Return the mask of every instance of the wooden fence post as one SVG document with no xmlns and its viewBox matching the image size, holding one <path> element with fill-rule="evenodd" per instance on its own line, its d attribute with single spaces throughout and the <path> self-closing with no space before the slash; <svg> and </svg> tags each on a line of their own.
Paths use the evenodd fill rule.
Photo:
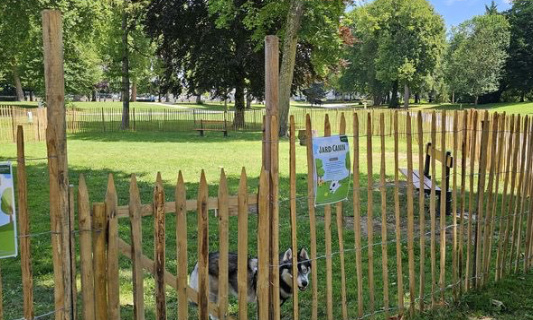
<svg viewBox="0 0 533 320">
<path fill-rule="evenodd" d="M 93 206 L 93 218 L 92 222 L 93 234 L 93 253 L 94 275 L 95 312 L 95 318 L 99 320 L 107 320 L 108 318 L 107 274 L 107 254 L 106 250 L 107 244 L 107 226 L 106 207 L 105 203 L 95 203 Z"/>
<path fill-rule="evenodd" d="M 24 136 L 22 126 L 18 126 L 17 137 L 17 185 L 19 229 L 20 248 L 21 260 L 22 278 L 24 301 L 24 317 L 28 319 L 32 319 L 34 314 L 33 309 L 33 281 L 31 264 L 30 237 L 29 238 L 30 230 L 27 201 L 27 182 L 24 145 Z"/>
<path fill-rule="evenodd" d="M 269 196 L 270 202 L 268 206 L 269 226 L 270 231 L 269 242 L 270 250 L 269 265 L 275 265 L 279 264 L 278 247 L 278 242 L 279 225 L 278 221 L 279 175 L 278 143 L 279 131 L 278 115 L 279 97 L 279 40 L 277 36 L 269 36 L 265 37 L 265 98 L 267 114 L 265 121 L 265 140 L 263 150 L 267 154 L 263 156 L 264 161 L 263 166 L 266 171 L 270 173 L 269 186 Z M 269 287 L 270 302 L 268 303 L 270 311 L 270 319 L 280 319 L 279 274 L 279 270 L 276 266 L 269 269 L 269 275 L 270 281 L 273 285 Z"/>
<path fill-rule="evenodd" d="M 46 96 L 48 117 L 49 121 L 47 129 L 47 140 L 50 192 L 50 208 L 54 269 L 55 306 L 56 312 L 56 319 L 72 319 L 73 304 L 71 290 L 72 284 L 71 271 L 70 229 L 68 167 L 66 143 L 66 121 L 65 116 L 64 93 L 63 47 L 62 36 L 62 21 L 61 12 L 54 10 L 44 10 L 42 14 L 44 57 Z"/>
</svg>

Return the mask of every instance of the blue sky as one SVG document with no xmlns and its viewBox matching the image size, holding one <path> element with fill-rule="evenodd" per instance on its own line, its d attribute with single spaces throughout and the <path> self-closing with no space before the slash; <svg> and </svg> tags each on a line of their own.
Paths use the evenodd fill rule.
<svg viewBox="0 0 533 320">
<path fill-rule="evenodd" d="M 430 0 L 430 1 L 438 13 L 442 15 L 448 28 L 457 25 L 466 20 L 467 20 L 476 15 L 483 14 L 485 10 L 485 4 L 490 5 L 491 0 Z M 510 0 L 494 0 L 500 12 L 508 9 L 511 7 Z"/>
<path fill-rule="evenodd" d="M 466 20 L 472 18 L 473 16 L 483 14 L 485 11 L 485 5 L 490 5 L 491 0 L 429 0 L 438 13 L 442 15 L 449 31 L 451 26 L 455 26 Z M 511 0 L 494 0 L 500 12 L 511 8 Z M 355 0 L 356 3 L 367 3 L 373 0 Z"/>
</svg>

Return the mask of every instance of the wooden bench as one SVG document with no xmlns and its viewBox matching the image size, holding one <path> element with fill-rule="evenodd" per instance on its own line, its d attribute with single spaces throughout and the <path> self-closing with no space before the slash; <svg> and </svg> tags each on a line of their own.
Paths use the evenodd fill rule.
<svg viewBox="0 0 533 320">
<path fill-rule="evenodd" d="M 199 131 L 200 135 L 200 136 L 204 136 L 204 131 L 215 131 L 222 132 L 224 133 L 224 137 L 227 137 L 228 129 L 226 120 L 205 120 L 201 119 L 198 123 L 199 123 L 199 127 L 195 128 L 196 131 Z"/>
<path fill-rule="evenodd" d="M 446 164 L 445 176 L 447 189 L 445 192 L 446 210 L 446 215 L 450 215 L 451 205 L 451 201 L 450 178 L 450 171 L 453 165 L 453 158 L 450 151 L 446 152 L 445 160 L 442 157 L 442 152 L 432 147 L 432 143 L 428 143 L 426 147 L 426 153 L 423 176 L 418 170 L 413 170 L 412 175 L 413 184 L 417 189 L 422 190 L 422 188 L 427 195 L 431 194 L 432 182 L 430 174 L 431 158 L 433 156 L 435 160 Z M 437 185 L 435 185 L 435 190 L 438 197 L 437 212 L 440 215 L 440 204 L 442 200 L 442 189 Z M 398 169 L 404 176 L 408 177 L 408 170 L 403 168 Z"/>
</svg>

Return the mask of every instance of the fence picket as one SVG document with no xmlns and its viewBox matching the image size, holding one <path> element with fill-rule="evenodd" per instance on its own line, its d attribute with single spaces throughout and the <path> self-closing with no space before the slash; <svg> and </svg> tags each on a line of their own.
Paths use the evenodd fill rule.
<svg viewBox="0 0 533 320">
<path fill-rule="evenodd" d="M 339 201 L 336 205 L 336 213 L 337 229 L 339 245 L 340 268 L 341 284 L 341 298 L 342 304 L 341 304 L 343 320 L 348 320 L 347 300 L 346 287 L 345 261 L 344 250 L 344 242 L 343 231 L 344 233 L 343 203 Z M 341 114 L 339 132 L 340 135 L 344 135 L 346 132 L 346 121 L 345 116 L 343 111 Z"/>
<path fill-rule="evenodd" d="M 413 173 L 412 144 L 411 125 L 411 114 L 406 114 L 406 130 L 408 175 L 407 180 L 407 225 L 408 247 L 408 260 L 409 276 L 410 314 L 413 315 L 415 310 L 415 272 L 414 249 L 414 206 L 413 202 L 414 196 Z"/>
<path fill-rule="evenodd" d="M 471 119 L 472 127 L 470 132 L 471 134 L 470 141 L 470 161 L 469 190 L 469 204 L 468 215 L 467 238 L 467 250 L 466 261 L 465 282 L 465 286 L 466 290 L 470 290 L 470 279 L 473 275 L 472 247 L 472 227 L 474 212 L 474 196 L 475 192 L 474 187 L 474 178 L 476 158 L 476 145 L 477 137 L 476 139 L 477 129 L 477 111 L 472 111 Z"/>
<path fill-rule="evenodd" d="M 324 218 L 325 240 L 326 256 L 328 257 L 326 260 L 326 296 L 327 318 L 329 320 L 333 320 L 333 298 L 332 275 L 332 260 L 331 227 L 331 206 L 327 204 L 324 208 Z M 329 120 L 329 116 L 330 115 L 326 114 L 324 122 L 324 136 L 328 137 L 331 136 L 331 128 Z"/>
<path fill-rule="evenodd" d="M 425 288 L 425 240 L 426 236 L 425 213 L 425 194 L 423 190 L 419 190 L 419 210 L 420 244 L 420 248 L 419 287 L 419 308 L 422 313 L 424 310 Z M 419 156 L 418 158 L 419 166 L 419 174 L 422 174 L 424 171 L 424 159 L 425 153 L 423 137 L 424 132 L 423 125 L 423 115 L 420 110 L 418 113 L 417 119 Z"/>
<path fill-rule="evenodd" d="M 208 320 L 208 305 L 209 307 L 208 299 L 209 295 L 207 278 L 208 272 L 208 218 L 207 199 L 208 193 L 207 184 L 204 171 L 202 169 L 201 173 L 200 184 L 198 189 L 197 212 L 198 238 L 198 248 L 197 252 L 198 258 L 198 296 L 199 320 Z"/>
<path fill-rule="evenodd" d="M 162 320 L 166 319 L 166 301 L 164 277 L 165 267 L 165 209 L 165 195 L 162 183 L 161 174 L 158 172 L 153 194 L 154 218 L 154 225 L 155 229 L 154 234 L 154 247 L 155 257 L 154 261 L 155 277 L 155 288 L 156 310 L 156 318 Z"/>
<path fill-rule="evenodd" d="M 354 226 L 355 248 L 356 252 L 357 296 L 358 304 L 357 315 L 359 318 L 363 317 L 363 291 L 362 252 L 361 236 L 360 195 L 359 196 L 360 188 L 360 170 L 359 147 L 359 121 L 357 113 L 353 112 L 353 137 L 354 149 L 353 172 L 353 204 Z"/>
<path fill-rule="evenodd" d="M 227 180 L 223 169 L 221 169 L 219 188 L 218 196 L 219 202 L 218 210 L 219 236 L 219 280 L 218 295 L 219 319 L 224 320 L 226 319 L 228 304 L 228 266 L 229 242 L 228 229 L 229 225 L 228 216 L 229 216 L 228 209 L 228 193 Z"/>
<path fill-rule="evenodd" d="M 241 173 L 238 194 L 238 237 L 239 241 L 238 252 L 238 282 L 239 318 L 241 320 L 248 319 L 247 305 L 248 269 L 248 213 L 247 178 L 245 169 L 243 166 Z"/>
<path fill-rule="evenodd" d="M 88 192 L 85 180 L 83 173 L 79 178 L 78 195 L 78 217 L 80 234 L 79 238 L 80 246 L 80 260 L 83 308 L 82 311 L 83 319 L 90 320 L 95 320 L 95 301 L 93 260 L 92 253 L 92 220 L 91 216 Z"/>
<path fill-rule="evenodd" d="M 30 226 L 27 201 L 28 197 L 27 188 L 27 181 L 25 155 L 24 136 L 23 127 L 18 125 L 17 132 L 17 188 L 19 237 L 20 243 L 21 267 L 23 290 L 23 295 L 24 317 L 28 319 L 32 319 L 34 314 L 33 307 L 33 281 L 31 261 L 31 246 L 29 234 L 30 234 Z"/>
<path fill-rule="evenodd" d="M 372 161 L 373 157 L 372 138 L 372 114 L 367 112 L 367 173 L 368 171 L 367 180 L 367 227 L 368 263 L 368 272 L 369 294 L 369 303 L 370 319 L 374 319 L 375 304 L 374 289 L 374 265 L 373 258 L 374 260 L 373 239 L 373 187 L 373 166 Z"/>
<path fill-rule="evenodd" d="M 109 173 L 108 182 L 105 200 L 106 206 L 106 216 L 108 220 L 108 260 L 107 271 L 108 283 L 109 319 L 120 319 L 119 271 L 118 252 L 118 227 L 117 208 L 118 200 L 114 182 L 113 175 Z"/>
<path fill-rule="evenodd" d="M 269 249 L 270 245 L 269 232 L 270 228 L 268 207 L 269 187 L 269 179 L 270 173 L 263 168 L 260 175 L 259 186 L 259 207 L 258 213 L 259 217 L 258 226 L 258 267 L 257 286 L 258 312 L 259 320 L 267 320 L 269 316 Z"/>
<path fill-rule="evenodd" d="M 312 144 L 312 136 L 311 117 L 307 113 L 306 117 L 307 157 L 308 173 L 307 175 L 308 179 L 307 183 L 308 205 L 309 214 L 311 250 L 311 270 L 313 279 L 318 279 L 318 276 L 316 260 L 317 255 L 316 238 L 316 224 L 314 200 L 314 182 L 312 177 L 314 177 L 314 164 Z M 312 313 L 311 320 L 317 320 L 318 314 L 318 281 L 312 281 Z"/>
<path fill-rule="evenodd" d="M 106 273 L 107 266 L 106 245 L 107 221 L 105 203 L 95 203 L 93 206 L 93 245 L 94 255 L 93 253 L 95 286 L 94 290 L 95 298 L 95 318 L 99 320 L 108 320 L 107 272 Z"/>
<path fill-rule="evenodd" d="M 137 320 L 143 320 L 145 316 L 144 313 L 144 294 L 142 257 L 142 238 L 141 215 L 141 202 L 136 177 L 133 173 L 131 177 L 129 192 L 129 211 L 131 235 L 131 239 L 132 243 L 131 248 L 133 291 L 133 302 L 134 318 Z"/>
<path fill-rule="evenodd" d="M 187 241 L 187 225 L 186 190 L 181 169 L 178 174 L 178 179 L 175 192 L 176 204 L 175 202 L 176 220 L 177 257 L 178 261 L 177 272 L 178 277 L 177 280 L 178 302 L 178 320 L 188 320 L 188 299 L 187 295 L 188 285 L 187 263 L 188 259 L 188 254 L 187 250 L 188 246 Z"/>
<path fill-rule="evenodd" d="M 290 115 L 290 161 L 289 165 L 290 193 L 290 210 L 291 232 L 291 246 L 293 255 L 292 258 L 292 274 L 294 275 L 298 274 L 298 258 L 297 225 L 297 219 L 296 188 L 296 132 L 295 128 L 294 115 Z M 292 277 L 293 299 L 293 320 L 299 320 L 299 306 L 297 285 L 297 277 Z"/>
<path fill-rule="evenodd" d="M 453 129 L 453 136 L 452 140 L 453 146 L 453 155 L 452 153 L 453 160 L 451 172 L 453 172 L 452 183 L 452 221 L 453 226 L 452 263 L 452 283 L 455 284 L 458 282 L 458 265 L 459 261 L 458 256 L 458 238 L 457 231 L 458 233 L 457 210 L 457 177 L 458 145 L 459 141 L 458 138 L 459 118 L 460 114 L 457 110 L 454 112 Z M 453 289 L 453 295 L 456 300 L 458 297 L 458 288 L 454 284 Z"/>
<path fill-rule="evenodd" d="M 399 190 L 400 186 L 399 173 L 399 141 L 398 136 L 399 132 L 398 128 L 399 124 L 398 113 L 397 110 L 394 114 L 394 161 L 395 165 L 394 170 L 395 183 L 394 190 L 395 214 L 395 223 L 396 245 L 396 255 L 397 277 L 397 285 L 398 291 L 397 296 L 399 313 L 402 314 L 404 307 L 404 293 L 403 282 L 402 259 L 401 236 L 401 226 L 400 209 Z"/>
<path fill-rule="evenodd" d="M 387 205 L 386 182 L 385 137 L 385 123 L 384 114 L 381 112 L 379 122 L 379 130 L 381 146 L 380 179 L 381 208 L 381 237 L 382 261 L 383 269 L 382 267 L 383 285 L 383 299 L 385 314 L 385 318 L 388 318 L 389 312 L 389 290 L 388 265 L 387 246 L 388 248 L 387 239 Z"/>
<path fill-rule="evenodd" d="M 431 188 L 430 199 L 431 233 L 430 244 L 431 266 L 431 298 L 432 308 L 435 307 L 436 279 L 436 257 L 435 253 L 436 247 L 436 191 L 436 167 L 435 158 L 433 155 L 431 158 Z M 433 111 L 431 121 L 431 148 L 435 148 L 437 144 L 436 131 L 436 112 Z"/>
</svg>

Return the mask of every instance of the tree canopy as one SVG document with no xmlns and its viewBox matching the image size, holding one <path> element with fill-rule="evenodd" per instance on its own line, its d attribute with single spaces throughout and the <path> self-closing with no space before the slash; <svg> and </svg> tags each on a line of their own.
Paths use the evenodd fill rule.
<svg viewBox="0 0 533 320">
<path fill-rule="evenodd" d="M 381 103 L 380 96 L 392 86 L 392 95 L 390 101 L 390 107 L 398 106 L 397 93 L 399 85 L 403 85 L 407 93 L 410 87 L 420 85 L 427 76 L 434 70 L 442 56 L 445 42 L 445 32 L 443 18 L 435 12 L 433 8 L 427 0 L 377 0 L 371 3 L 357 8 L 350 13 L 347 20 L 355 36 L 359 40 L 345 58 L 353 64 L 347 70 L 346 77 L 354 79 L 360 89 L 371 92 L 375 98 L 375 102 Z"/>
<path fill-rule="evenodd" d="M 477 16 L 453 29 L 448 56 L 448 77 L 452 91 L 473 96 L 477 104 L 478 96 L 498 90 L 499 82 L 502 77 L 503 71 L 507 57 L 507 50 L 510 40 L 509 23 L 503 15 L 489 13 L 482 16 Z"/>
</svg>

